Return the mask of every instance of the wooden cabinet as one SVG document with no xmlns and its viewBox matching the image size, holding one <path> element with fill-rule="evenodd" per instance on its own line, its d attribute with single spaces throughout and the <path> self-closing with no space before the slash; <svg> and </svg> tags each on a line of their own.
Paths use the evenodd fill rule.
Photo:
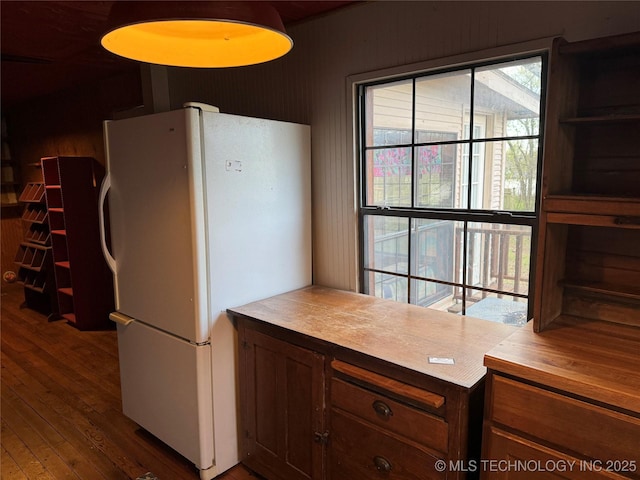
<svg viewBox="0 0 640 480">
<path fill-rule="evenodd" d="M 536 334 L 529 325 L 516 333 L 488 353 L 485 361 L 488 368 L 483 451 L 483 459 L 506 462 L 503 471 L 485 470 L 483 478 L 528 478 L 524 475 L 547 474 L 551 478 L 640 478 L 640 373 L 638 369 L 640 328 L 595 321 L 586 323 L 583 318 L 556 320 L 553 327 Z M 527 466 L 517 465 L 514 460 L 531 461 Z"/>
<path fill-rule="evenodd" d="M 105 170 L 95 159 L 86 157 L 46 157 L 41 160 L 43 171 L 55 274 L 59 314 L 71 324 L 82 330 L 113 328 L 108 316 L 114 309 L 114 300 L 112 276 L 102 255 L 99 237 L 98 212 L 98 191 Z"/>
<path fill-rule="evenodd" d="M 475 478 L 475 472 L 470 472 L 469 460 L 479 457 L 485 372 L 482 362 L 484 354 L 517 328 L 481 320 L 470 322 L 460 316 L 354 293 L 314 286 L 228 310 L 238 325 L 240 361 L 240 402 L 243 463 L 270 480 L 307 478 L 336 480 L 411 479 L 417 480 Z"/>
<path fill-rule="evenodd" d="M 571 43 L 557 38 L 551 51 L 544 153 L 542 196 L 533 324 L 520 330 L 486 355 L 484 364 L 488 367 L 483 458 L 507 462 L 508 470 L 484 472 L 484 478 L 601 478 L 640 478 L 640 248 L 640 88 L 640 32 L 628 35 Z M 513 460 L 530 460 L 535 471 L 518 469 Z"/>
<path fill-rule="evenodd" d="M 18 269 L 17 276 L 20 283 L 24 286 L 25 306 L 46 314 L 57 314 L 57 300 L 52 257 L 51 238 L 45 201 L 45 188 L 43 182 L 33 182 L 26 185 L 19 198 L 20 202 L 25 205 L 21 220 L 24 230 L 24 240 L 18 247 L 15 258 L 15 262 Z"/>
<path fill-rule="evenodd" d="M 243 452 L 246 465 L 270 479 L 312 479 L 323 478 L 323 442 L 325 438 L 324 401 L 324 356 L 311 350 L 305 349 L 259 332 L 242 323 L 239 327 L 242 384 Z"/>
</svg>

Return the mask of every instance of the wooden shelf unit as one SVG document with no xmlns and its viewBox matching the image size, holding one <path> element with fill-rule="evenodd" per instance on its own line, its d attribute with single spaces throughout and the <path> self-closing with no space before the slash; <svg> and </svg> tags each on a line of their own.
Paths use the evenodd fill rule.
<svg viewBox="0 0 640 480">
<path fill-rule="evenodd" d="M 24 240 L 19 246 L 14 260 L 18 268 L 18 282 L 24 286 L 25 303 L 28 307 L 46 314 L 57 314 L 58 308 L 52 258 L 51 239 L 48 222 L 48 213 L 46 207 L 44 182 L 31 182 L 26 185 L 19 197 L 19 201 L 25 205 L 21 219 L 24 227 Z"/>
<path fill-rule="evenodd" d="M 60 316 L 80 330 L 91 330 L 113 328 L 107 316 L 114 310 L 114 301 L 112 275 L 102 255 L 99 238 L 98 211 L 98 190 L 104 174 L 104 169 L 95 159 L 88 157 L 46 157 L 41 160 L 43 171 L 47 204 L 51 229 L 51 241 Z"/>
<path fill-rule="evenodd" d="M 630 286 L 640 284 L 640 192 L 640 93 L 636 79 L 640 77 L 640 32 L 610 39 L 594 40 L 570 44 L 560 38 L 555 41 L 551 57 L 542 192 L 543 196 L 538 246 L 541 252 L 537 266 L 536 297 L 534 303 L 534 328 L 536 332 L 545 331 L 561 314 L 575 315 L 588 319 L 640 325 L 640 305 Z"/>
</svg>

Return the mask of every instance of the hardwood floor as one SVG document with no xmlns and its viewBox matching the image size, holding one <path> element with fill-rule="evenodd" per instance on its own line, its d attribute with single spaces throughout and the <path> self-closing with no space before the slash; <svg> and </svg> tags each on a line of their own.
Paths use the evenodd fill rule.
<svg viewBox="0 0 640 480">
<path fill-rule="evenodd" d="M 136 479 L 150 471 L 161 480 L 199 479 L 199 475 L 192 464 L 123 415 L 121 409 L 116 331 L 81 332 L 62 321 L 48 322 L 47 317 L 28 308 L 19 308 L 24 298 L 22 286 L 2 284 L 1 315 L 1 478 L 8 480 L 31 479 L 62 479 L 103 480 Z M 257 478 L 242 466 L 237 466 L 218 478 L 225 480 L 244 480 Z"/>
</svg>

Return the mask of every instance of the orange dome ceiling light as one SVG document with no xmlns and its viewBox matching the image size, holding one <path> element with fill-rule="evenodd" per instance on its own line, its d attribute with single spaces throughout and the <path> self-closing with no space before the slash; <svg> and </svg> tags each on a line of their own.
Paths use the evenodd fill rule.
<svg viewBox="0 0 640 480">
<path fill-rule="evenodd" d="M 109 51 L 120 56 L 143 62 L 163 65 L 202 68 L 218 68 L 242 66 L 262 63 L 281 57 L 291 50 L 294 41 L 286 34 L 281 18 L 275 8 L 267 2 L 219 1 L 115 1 L 109 16 L 109 30 L 101 39 L 102 46 Z"/>
</svg>

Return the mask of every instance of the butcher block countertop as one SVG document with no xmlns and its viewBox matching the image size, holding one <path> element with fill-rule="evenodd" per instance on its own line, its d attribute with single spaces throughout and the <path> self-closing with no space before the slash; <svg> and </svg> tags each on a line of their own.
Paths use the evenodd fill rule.
<svg viewBox="0 0 640 480">
<path fill-rule="evenodd" d="M 485 358 L 485 364 L 488 368 L 575 395 L 594 400 L 640 416 L 640 329 L 632 326 L 566 316 L 560 316 L 544 332 L 534 333 L 530 323 L 491 350 Z"/>
<path fill-rule="evenodd" d="M 381 299 L 372 296 L 317 286 L 312 286 L 227 310 L 230 314 L 245 317 L 301 334 L 336 346 L 369 356 L 466 388 L 472 388 L 485 377 L 486 370 L 483 362 L 484 354 L 519 329 L 508 325 Z M 453 360 L 453 364 L 429 363 L 433 362 Z"/>
</svg>

